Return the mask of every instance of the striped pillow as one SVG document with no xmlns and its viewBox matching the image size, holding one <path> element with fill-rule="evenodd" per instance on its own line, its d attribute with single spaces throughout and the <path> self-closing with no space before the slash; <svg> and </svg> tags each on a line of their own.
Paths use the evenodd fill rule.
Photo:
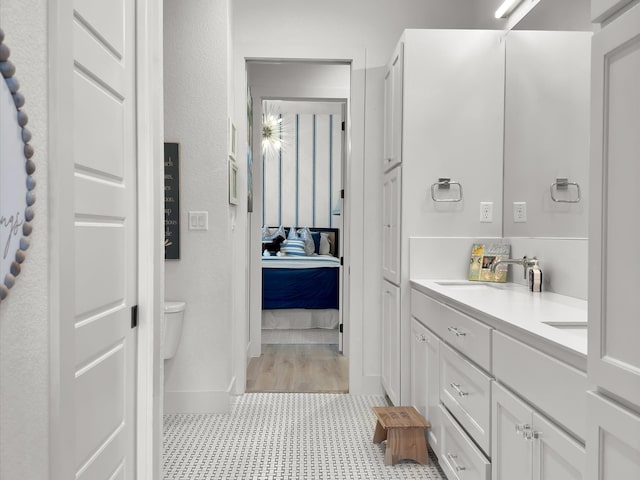
<svg viewBox="0 0 640 480">
<path fill-rule="evenodd" d="M 280 249 L 285 255 L 300 256 L 306 256 L 305 249 L 305 241 L 300 239 L 289 239 L 284 241 Z"/>
</svg>

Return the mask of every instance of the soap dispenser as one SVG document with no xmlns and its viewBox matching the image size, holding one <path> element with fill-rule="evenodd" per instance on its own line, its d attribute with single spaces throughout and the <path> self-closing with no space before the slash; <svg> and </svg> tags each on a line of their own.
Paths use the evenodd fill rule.
<svg viewBox="0 0 640 480">
<path fill-rule="evenodd" d="M 543 274 L 541 270 L 537 261 L 534 261 L 533 265 L 529 269 L 528 273 L 529 277 L 529 287 L 530 291 L 535 292 L 541 292 L 542 290 Z"/>
</svg>

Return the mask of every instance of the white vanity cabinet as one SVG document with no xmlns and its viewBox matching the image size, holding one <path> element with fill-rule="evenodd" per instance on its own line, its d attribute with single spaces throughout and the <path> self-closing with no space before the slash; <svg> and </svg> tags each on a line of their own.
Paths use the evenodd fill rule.
<svg viewBox="0 0 640 480">
<path fill-rule="evenodd" d="M 593 37 L 592 52 L 592 84 L 591 185 L 589 247 L 589 335 L 588 372 L 590 383 L 597 387 L 589 396 L 587 408 L 588 427 L 587 442 L 590 480 L 612 480 L 620 478 L 640 478 L 640 350 L 637 345 L 640 334 L 637 298 L 637 273 L 640 268 L 640 257 L 634 254 L 640 234 L 640 218 L 637 213 L 640 196 L 637 181 L 640 176 L 640 165 L 638 161 L 640 121 L 640 5 L 636 5 L 611 20 L 606 17 L 628 3 L 609 0 L 593 1 L 594 18 L 599 21 L 608 20 Z"/>
<path fill-rule="evenodd" d="M 492 480 L 580 480 L 585 478 L 585 451 L 583 447 L 559 428 L 495 381 L 492 384 L 492 445 L 493 459 Z"/>
<path fill-rule="evenodd" d="M 528 290 L 520 285 L 487 290 L 484 295 L 476 295 L 475 284 L 465 288 L 464 282 L 452 282 L 449 288 L 446 282 L 413 280 L 411 295 L 412 332 L 418 341 L 425 332 L 439 340 L 439 427 L 432 432 L 439 442 L 434 450 L 448 478 L 466 479 L 519 480 L 585 480 L 587 461 L 583 439 L 587 436 L 587 376 L 585 372 L 586 339 L 573 345 L 572 334 L 554 336 L 557 332 L 554 328 L 527 330 L 536 320 L 530 308 L 533 302 L 538 312 L 553 317 L 564 311 L 567 303 L 581 310 L 586 320 L 586 305 L 551 296 L 533 298 L 534 302 L 527 301 Z M 426 353 L 417 346 L 412 356 L 412 392 L 416 391 L 414 404 L 422 406 L 429 386 L 425 386 L 426 362 L 430 372 L 431 360 L 425 360 Z M 495 304 L 505 304 L 504 308 L 495 308 Z"/>
<path fill-rule="evenodd" d="M 412 320 L 411 339 L 411 403 L 430 423 L 431 427 L 428 431 L 429 444 L 434 451 L 438 451 L 440 425 L 439 414 L 439 390 L 440 386 L 439 379 L 439 358 L 440 342 L 436 335 L 414 318 Z"/>
<path fill-rule="evenodd" d="M 382 366 L 381 370 L 382 374 L 381 378 L 383 386 L 389 398 L 394 405 L 400 405 L 400 291 L 399 287 L 383 280 L 382 299 Z"/>
</svg>

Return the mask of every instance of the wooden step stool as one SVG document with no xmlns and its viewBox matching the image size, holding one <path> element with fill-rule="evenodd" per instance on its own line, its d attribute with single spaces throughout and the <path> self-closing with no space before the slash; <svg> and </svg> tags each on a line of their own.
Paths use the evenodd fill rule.
<svg viewBox="0 0 640 480">
<path fill-rule="evenodd" d="M 431 427 L 429 423 L 414 407 L 400 407 L 372 407 L 377 419 L 373 440 L 374 445 L 387 439 L 384 462 L 387 465 L 392 465 L 403 459 L 411 459 L 421 464 L 428 464 L 427 443 L 423 429 Z"/>
</svg>

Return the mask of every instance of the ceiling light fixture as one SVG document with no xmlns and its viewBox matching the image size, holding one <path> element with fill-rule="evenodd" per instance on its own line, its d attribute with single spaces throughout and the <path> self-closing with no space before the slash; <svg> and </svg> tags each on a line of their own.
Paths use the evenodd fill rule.
<svg viewBox="0 0 640 480">
<path fill-rule="evenodd" d="M 495 18 L 499 19 L 502 18 L 507 18 L 523 0 L 505 0 L 495 12 Z"/>
</svg>

